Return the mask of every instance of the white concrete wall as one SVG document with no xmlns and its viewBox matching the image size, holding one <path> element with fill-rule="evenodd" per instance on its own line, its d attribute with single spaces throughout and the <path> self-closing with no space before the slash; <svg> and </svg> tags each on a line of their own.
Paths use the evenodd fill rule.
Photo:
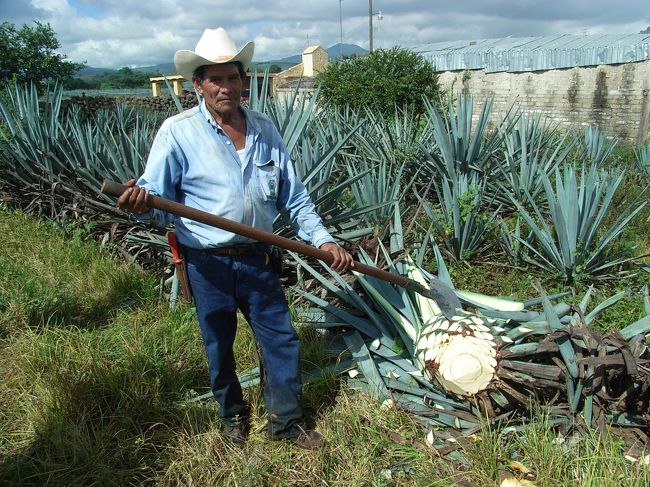
<svg viewBox="0 0 650 487">
<path fill-rule="evenodd" d="M 469 93 L 482 105 L 487 97 L 494 96 L 494 118 L 505 112 L 513 103 L 517 103 L 525 112 L 542 113 L 549 118 L 568 127 L 579 127 L 586 124 L 595 124 L 609 135 L 631 143 L 639 143 L 650 139 L 650 60 L 641 62 L 523 73 L 486 73 L 481 70 L 446 72 L 440 73 L 439 79 L 442 87 L 455 93 Z"/>
</svg>

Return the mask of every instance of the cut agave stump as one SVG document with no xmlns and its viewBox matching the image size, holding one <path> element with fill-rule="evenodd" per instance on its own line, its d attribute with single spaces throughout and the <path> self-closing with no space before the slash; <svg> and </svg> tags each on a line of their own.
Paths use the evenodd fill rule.
<svg viewBox="0 0 650 487">
<path fill-rule="evenodd" d="M 486 324 L 486 320 L 464 312 L 449 319 L 441 315 L 422 330 L 416 343 L 416 357 L 424 367 L 424 371 L 430 380 L 436 380 L 446 390 L 462 396 L 471 396 L 487 388 L 495 378 L 497 363 L 497 346 L 491 329 Z"/>
</svg>

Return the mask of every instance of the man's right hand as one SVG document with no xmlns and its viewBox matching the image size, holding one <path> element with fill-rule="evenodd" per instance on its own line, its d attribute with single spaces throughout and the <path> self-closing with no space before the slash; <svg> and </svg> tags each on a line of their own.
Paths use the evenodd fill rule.
<svg viewBox="0 0 650 487">
<path fill-rule="evenodd" d="M 151 209 L 147 192 L 143 189 L 135 185 L 136 181 L 134 178 L 124 183 L 127 188 L 117 200 L 118 207 L 125 212 L 140 214 L 147 212 Z"/>
</svg>

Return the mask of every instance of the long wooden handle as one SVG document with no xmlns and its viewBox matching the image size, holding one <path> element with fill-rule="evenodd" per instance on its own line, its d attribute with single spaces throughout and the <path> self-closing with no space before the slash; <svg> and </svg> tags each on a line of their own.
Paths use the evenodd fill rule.
<svg viewBox="0 0 650 487">
<path fill-rule="evenodd" d="M 265 243 L 315 258 L 331 264 L 333 257 L 328 251 L 318 249 L 312 246 L 267 232 L 197 209 L 158 196 L 148 195 L 148 201 L 151 207 L 179 216 L 193 220 Z M 418 292 L 423 286 L 413 280 L 355 261 L 354 270 Z M 105 180 L 101 188 L 101 192 L 119 198 L 128 187 L 111 181 Z"/>
</svg>

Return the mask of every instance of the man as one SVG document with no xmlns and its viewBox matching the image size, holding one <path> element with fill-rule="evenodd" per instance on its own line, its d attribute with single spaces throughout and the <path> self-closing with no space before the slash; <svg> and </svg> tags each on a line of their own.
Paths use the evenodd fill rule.
<svg viewBox="0 0 650 487">
<path fill-rule="evenodd" d="M 296 174 L 278 131 L 268 117 L 240 106 L 243 78 L 253 56 L 253 42 L 239 50 L 223 28 L 205 30 L 194 51 L 183 50 L 176 52 L 174 60 L 178 73 L 193 83 L 202 100 L 198 106 L 166 120 L 161 127 L 152 146 L 144 173 L 137 182 L 129 180 L 127 189 L 117 201 L 121 209 L 136 214 L 139 220 L 153 220 L 161 227 L 172 222 L 174 216 L 149 208 L 146 197 L 148 192 L 269 232 L 278 212 L 287 215 L 301 237 L 333 255 L 332 267 L 341 273 L 353 265 L 352 257 L 334 241 L 324 227 L 305 189 Z M 180 243 L 185 247 L 188 273 L 209 366 L 212 391 L 220 406 L 224 436 L 234 444 L 245 442 L 250 414 L 236 374 L 233 346 L 238 308 L 248 321 L 261 347 L 265 371 L 264 398 L 269 415 L 268 432 L 270 439 L 292 438 L 299 446 L 310 448 L 319 446 L 323 440 L 317 432 L 306 428 L 300 401 L 301 390 L 298 337 L 291 324 L 288 307 L 277 275 L 269 263 L 268 246 L 234 234 L 183 218 L 175 219 L 175 232 Z"/>
</svg>

